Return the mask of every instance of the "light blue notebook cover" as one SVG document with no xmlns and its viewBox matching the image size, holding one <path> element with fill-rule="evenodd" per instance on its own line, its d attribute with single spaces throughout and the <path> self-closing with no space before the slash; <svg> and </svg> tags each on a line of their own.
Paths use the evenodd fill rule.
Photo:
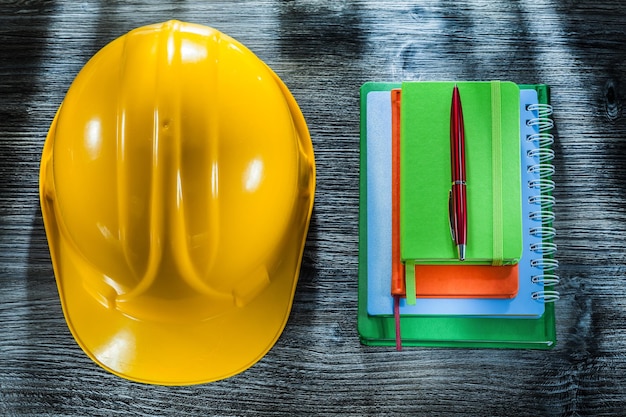
<svg viewBox="0 0 626 417">
<path fill-rule="evenodd" d="M 391 190 L 391 91 L 370 91 L 367 96 L 367 231 L 367 265 L 368 289 L 367 310 L 370 315 L 393 315 L 393 298 L 391 294 L 392 199 Z M 533 282 L 532 277 L 542 274 L 542 270 L 532 265 L 531 260 L 541 258 L 542 236 L 530 231 L 541 226 L 541 206 L 530 202 L 529 198 L 540 193 L 528 186 L 529 182 L 540 177 L 540 173 L 527 168 L 539 163 L 540 154 L 529 156 L 528 152 L 538 147 L 531 141 L 521 140 L 523 224 L 524 235 L 523 252 L 519 266 L 519 290 L 517 296 L 511 299 L 445 298 L 419 298 L 416 305 L 407 305 L 405 299 L 400 300 L 400 315 L 453 315 L 495 317 L 538 318 L 544 313 L 544 300 L 534 298 L 532 294 L 541 294 L 544 289 L 543 281 Z M 538 102 L 536 90 L 522 89 L 520 97 L 521 139 L 538 132 L 536 125 L 528 126 L 527 120 L 537 117 L 537 112 L 527 110 L 527 106 Z"/>
</svg>

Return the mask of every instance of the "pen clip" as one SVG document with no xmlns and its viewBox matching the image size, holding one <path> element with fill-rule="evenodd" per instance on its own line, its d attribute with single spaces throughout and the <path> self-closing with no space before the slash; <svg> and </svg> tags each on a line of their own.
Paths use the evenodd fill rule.
<svg viewBox="0 0 626 417">
<path fill-rule="evenodd" d="M 453 242 L 456 242 L 454 226 L 456 222 L 455 219 L 454 202 L 453 193 L 451 189 L 449 192 L 449 222 L 451 237 Z"/>
</svg>

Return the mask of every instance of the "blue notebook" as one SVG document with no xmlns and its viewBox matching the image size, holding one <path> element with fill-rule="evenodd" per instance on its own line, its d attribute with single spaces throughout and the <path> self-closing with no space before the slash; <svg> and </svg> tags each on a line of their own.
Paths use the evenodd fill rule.
<svg viewBox="0 0 626 417">
<path fill-rule="evenodd" d="M 554 172 L 549 162 L 553 156 L 552 151 L 544 146 L 537 140 L 527 140 L 538 137 L 539 130 L 548 119 L 539 111 L 537 92 L 533 89 L 522 89 L 520 94 L 522 190 L 523 236 L 523 251 L 519 266 L 519 290 L 516 297 L 510 299 L 448 298 L 420 298 L 415 305 L 407 305 L 405 298 L 400 301 L 400 315 L 448 315 L 494 317 L 536 318 L 543 314 L 546 302 L 558 297 L 558 293 L 545 291 L 543 283 L 552 283 L 557 277 L 544 273 L 540 259 L 556 250 L 555 245 L 546 243 L 544 236 L 554 234 L 554 229 L 544 225 L 551 222 L 552 216 L 550 197 L 542 196 L 538 187 L 550 187 L 551 180 L 545 180 Z M 367 289 L 367 310 L 369 315 L 393 316 L 393 298 L 390 293 L 391 283 L 391 218 L 392 214 L 391 183 L 391 91 L 370 91 L 367 96 L 367 192 Z"/>
</svg>

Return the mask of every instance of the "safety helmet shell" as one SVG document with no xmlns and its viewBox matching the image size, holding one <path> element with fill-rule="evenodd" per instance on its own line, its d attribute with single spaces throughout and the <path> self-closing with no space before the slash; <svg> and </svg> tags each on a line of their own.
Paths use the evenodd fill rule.
<svg viewBox="0 0 626 417">
<path fill-rule="evenodd" d="M 274 344 L 284 328 L 291 307 L 310 218 L 315 186 L 315 166 L 311 140 L 302 113 L 287 87 L 269 67 L 240 43 L 210 27 L 174 21 L 137 28 L 102 48 L 77 75 L 55 117 L 45 142 L 40 175 L 41 207 L 65 319 L 79 345 L 97 363 L 115 374 L 135 381 L 168 385 L 181 385 L 216 381 L 236 374 L 255 364 Z"/>
</svg>

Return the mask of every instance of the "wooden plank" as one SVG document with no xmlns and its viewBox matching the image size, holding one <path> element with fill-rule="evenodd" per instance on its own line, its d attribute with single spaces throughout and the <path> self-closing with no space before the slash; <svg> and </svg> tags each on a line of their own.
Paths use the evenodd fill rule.
<svg viewBox="0 0 626 417">
<path fill-rule="evenodd" d="M 626 121 L 622 112 L 626 85 L 626 12 L 619 2 L 609 0 L 508 2 L 473 0 L 433 2 L 387 1 L 292 1 L 134 2 L 60 1 L 42 3 L 22 0 L 0 4 L 0 415 L 390 415 L 622 415 L 626 403 Z M 317 187 L 315 207 L 292 313 L 285 331 L 274 348 L 257 364 L 244 373 L 221 382 L 180 388 L 154 387 L 125 381 L 98 368 L 76 345 L 65 324 L 50 262 L 38 201 L 38 163 L 48 127 L 75 74 L 100 47 L 133 28 L 173 17 L 213 26 L 244 43 L 279 74 L 299 102 L 311 132 L 317 164 Z M 477 350 L 372 348 L 360 346 L 356 330 L 359 144 L 358 87 L 367 80 L 497 79 L 528 83 L 543 82 L 551 85 L 556 127 L 556 220 L 561 299 L 557 305 L 558 346 L 551 352 Z"/>
</svg>

